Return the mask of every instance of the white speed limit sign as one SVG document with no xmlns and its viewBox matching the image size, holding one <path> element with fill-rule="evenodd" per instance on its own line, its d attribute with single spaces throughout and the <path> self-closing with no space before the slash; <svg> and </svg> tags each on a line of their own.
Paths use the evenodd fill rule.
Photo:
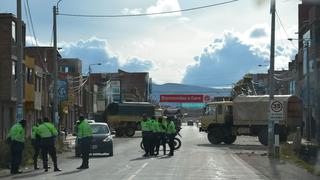
<svg viewBox="0 0 320 180">
<path fill-rule="evenodd" d="M 271 120 L 276 121 L 282 121 L 283 119 L 283 102 L 277 100 L 273 100 L 272 102 L 271 100 L 270 107 L 270 114 Z"/>
</svg>

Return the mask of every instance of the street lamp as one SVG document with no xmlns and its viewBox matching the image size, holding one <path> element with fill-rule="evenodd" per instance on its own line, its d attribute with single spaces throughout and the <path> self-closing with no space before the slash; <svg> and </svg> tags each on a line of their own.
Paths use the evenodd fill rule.
<svg viewBox="0 0 320 180">
<path fill-rule="evenodd" d="M 54 46 L 53 61 L 54 61 L 53 66 L 53 70 L 54 86 L 53 90 L 54 94 L 53 103 L 53 117 L 55 126 L 58 127 L 59 125 L 58 106 L 58 69 L 57 60 L 58 62 L 57 55 L 57 50 L 58 52 L 57 43 L 57 28 L 56 17 L 58 14 L 58 9 L 59 3 L 63 0 L 59 0 L 56 5 L 57 6 L 53 6 L 53 42 Z"/>
</svg>

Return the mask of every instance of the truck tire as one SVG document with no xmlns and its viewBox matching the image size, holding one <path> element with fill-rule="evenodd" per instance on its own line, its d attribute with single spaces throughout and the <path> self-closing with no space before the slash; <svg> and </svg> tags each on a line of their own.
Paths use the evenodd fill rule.
<svg viewBox="0 0 320 180">
<path fill-rule="evenodd" d="M 125 133 L 128 137 L 133 137 L 135 134 L 135 128 L 131 127 L 127 127 L 129 128 L 126 128 Z"/>
<path fill-rule="evenodd" d="M 222 133 L 220 129 L 218 128 L 214 128 L 210 130 L 209 131 L 207 137 L 208 139 L 211 144 L 220 144 L 222 141 Z"/>
<path fill-rule="evenodd" d="M 225 136 L 223 140 L 224 143 L 229 145 L 235 142 L 237 136 L 235 135 L 231 135 L 229 136 Z"/>
<path fill-rule="evenodd" d="M 268 133 L 267 128 L 264 128 L 259 131 L 258 136 L 259 141 L 262 145 L 267 146 L 268 144 Z"/>
</svg>

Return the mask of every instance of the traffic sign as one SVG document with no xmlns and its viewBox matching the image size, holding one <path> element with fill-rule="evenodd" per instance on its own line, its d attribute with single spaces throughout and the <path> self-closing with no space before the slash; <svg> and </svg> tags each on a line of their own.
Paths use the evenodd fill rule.
<svg viewBox="0 0 320 180">
<path fill-rule="evenodd" d="M 273 121 L 282 121 L 284 116 L 284 110 L 283 112 L 284 107 L 282 106 L 284 106 L 283 102 L 276 100 L 272 100 L 274 101 L 271 101 L 269 110 L 270 114 L 270 119 Z"/>
</svg>

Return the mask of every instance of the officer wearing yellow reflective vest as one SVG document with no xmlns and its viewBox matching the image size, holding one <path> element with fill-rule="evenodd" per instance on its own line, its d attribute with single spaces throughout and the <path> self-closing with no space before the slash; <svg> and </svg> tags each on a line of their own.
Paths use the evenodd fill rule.
<svg viewBox="0 0 320 180">
<path fill-rule="evenodd" d="M 78 140 L 80 144 L 80 149 L 82 157 L 82 162 L 81 166 L 76 169 L 88 169 L 89 167 L 89 156 L 91 143 L 92 137 L 92 129 L 88 122 L 85 120 L 83 116 L 80 116 L 79 119 L 79 123 L 77 132 Z"/>
<path fill-rule="evenodd" d="M 169 156 L 173 156 L 174 154 L 174 139 L 176 135 L 176 130 L 175 125 L 172 119 L 170 118 L 166 119 L 168 120 L 167 131 L 166 131 L 168 139 L 169 139 L 169 143 L 170 151 Z"/>
<path fill-rule="evenodd" d="M 152 132 L 150 119 L 149 121 L 146 114 L 143 114 L 142 120 L 141 123 L 142 137 L 142 141 L 144 148 L 145 152 L 146 153 L 142 156 L 147 157 L 150 155 L 151 142 L 151 138 Z"/>
<path fill-rule="evenodd" d="M 161 144 L 163 147 L 163 153 L 165 156 L 166 152 L 166 135 L 167 123 L 164 119 L 163 121 L 163 117 L 159 117 L 158 120 L 157 127 L 158 125 L 157 129 L 158 131 L 157 136 L 158 140 L 157 138 L 156 152 L 157 156 L 159 153 L 159 149 Z"/>
<path fill-rule="evenodd" d="M 34 167 L 35 171 L 37 169 L 39 169 L 37 165 L 37 162 L 40 151 L 40 137 L 38 129 L 38 127 L 41 123 L 41 119 L 38 119 L 35 124 L 32 128 L 31 141 L 32 146 L 33 146 L 34 152 L 33 159 Z"/>
<path fill-rule="evenodd" d="M 11 128 L 8 135 L 7 140 L 10 144 L 11 156 L 11 174 L 16 174 L 21 173 L 23 172 L 19 170 L 19 167 L 21 163 L 22 157 L 22 153 L 24 148 L 25 138 L 25 130 L 26 120 L 23 119 L 11 127 Z"/>
<path fill-rule="evenodd" d="M 42 155 L 43 162 L 43 166 L 46 173 L 48 170 L 48 157 L 47 155 L 49 154 L 53 162 L 54 166 L 54 171 L 62 171 L 58 168 L 57 164 L 57 160 L 55 144 L 55 139 L 58 134 L 57 130 L 52 123 L 50 123 L 48 118 L 44 118 L 43 123 L 38 127 L 38 131 L 41 139 L 40 140 Z"/>
<path fill-rule="evenodd" d="M 150 121 L 151 134 L 150 139 L 150 156 L 154 156 L 156 154 L 154 153 L 157 142 L 157 141 L 158 125 L 156 120 L 155 117 L 156 116 L 152 116 L 149 121 Z"/>
</svg>

